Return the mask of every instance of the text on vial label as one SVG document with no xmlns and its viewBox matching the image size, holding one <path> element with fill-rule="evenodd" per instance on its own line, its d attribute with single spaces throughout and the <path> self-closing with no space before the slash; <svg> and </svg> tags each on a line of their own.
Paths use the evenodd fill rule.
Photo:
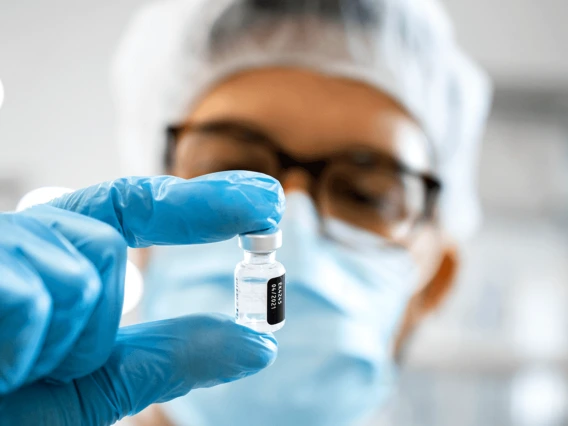
<svg viewBox="0 0 568 426">
<path fill-rule="evenodd" d="M 285 275 L 284 275 L 270 279 L 267 284 L 267 322 L 272 325 L 274 325 L 284 321 L 285 317 Z"/>
</svg>

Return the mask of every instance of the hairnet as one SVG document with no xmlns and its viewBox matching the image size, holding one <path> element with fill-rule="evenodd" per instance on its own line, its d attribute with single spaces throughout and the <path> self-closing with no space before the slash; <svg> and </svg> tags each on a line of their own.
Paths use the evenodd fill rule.
<svg viewBox="0 0 568 426">
<path fill-rule="evenodd" d="M 167 125 L 182 120 L 198 97 L 222 79 L 236 72 L 251 68 L 278 65 L 297 66 L 368 83 L 393 97 L 419 122 L 435 148 L 444 189 L 441 196 L 441 214 L 443 226 L 457 239 L 463 239 L 474 231 L 480 219 L 480 211 L 476 194 L 476 174 L 478 150 L 490 101 L 491 85 L 486 75 L 465 56 L 455 42 L 449 20 L 435 0 L 170 0 L 148 5 L 134 17 L 118 49 L 113 69 L 113 90 L 118 110 L 118 141 L 125 174 L 155 174 L 164 172 L 165 130 Z"/>
</svg>

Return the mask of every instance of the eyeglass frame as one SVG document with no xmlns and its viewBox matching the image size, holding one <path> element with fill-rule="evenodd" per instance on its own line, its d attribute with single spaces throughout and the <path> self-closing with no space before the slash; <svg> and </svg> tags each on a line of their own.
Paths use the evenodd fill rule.
<svg viewBox="0 0 568 426">
<path fill-rule="evenodd" d="M 425 222 L 431 220 L 434 216 L 435 209 L 443 186 L 439 179 L 430 174 L 421 172 L 414 170 L 386 153 L 373 152 L 374 157 L 383 159 L 397 173 L 412 176 L 421 180 L 426 190 L 425 195 L 424 211 L 417 220 L 419 222 Z M 262 141 L 254 141 L 255 138 L 247 139 L 247 143 L 255 143 L 262 142 L 263 145 L 267 145 L 273 151 L 275 155 L 281 170 L 287 170 L 294 167 L 298 167 L 308 172 L 316 181 L 323 172 L 329 161 L 329 159 L 311 161 L 300 161 L 295 159 L 273 143 L 272 140 L 262 137 Z M 214 129 L 216 125 L 223 125 L 223 122 L 207 123 L 200 129 L 196 129 L 192 123 L 187 122 L 178 124 L 168 125 L 165 130 L 166 136 L 166 149 L 164 155 L 164 162 L 167 169 L 173 168 L 175 150 L 181 136 L 185 133 L 193 131 L 210 132 Z M 309 167 L 316 165 L 316 173 Z M 264 135 L 260 132 L 254 135 L 258 140 L 258 135 Z"/>
</svg>

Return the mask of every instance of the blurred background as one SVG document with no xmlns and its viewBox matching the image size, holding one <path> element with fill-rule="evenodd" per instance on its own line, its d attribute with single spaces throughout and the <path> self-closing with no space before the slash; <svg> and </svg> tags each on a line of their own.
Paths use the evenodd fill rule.
<svg viewBox="0 0 568 426">
<path fill-rule="evenodd" d="M 467 248 L 460 282 L 441 310 L 429 318 L 416 334 L 406 356 L 397 397 L 371 424 L 440 426 L 507 425 L 538 426 L 568 425 L 568 124 L 568 25 L 568 2 L 564 0 L 443 0 L 452 16 L 459 41 L 470 54 L 492 74 L 497 89 L 481 160 L 480 188 L 485 210 L 484 228 Z M 48 2 L 0 0 L 0 77 L 5 88 L 5 101 L 0 113 L 0 210 L 12 210 L 23 193 L 39 186 L 56 185 L 76 188 L 120 176 L 113 138 L 112 98 L 108 85 L 109 63 L 120 34 L 134 10 L 145 2 L 138 0 L 100 0 L 96 2 L 61 0 Z"/>
</svg>

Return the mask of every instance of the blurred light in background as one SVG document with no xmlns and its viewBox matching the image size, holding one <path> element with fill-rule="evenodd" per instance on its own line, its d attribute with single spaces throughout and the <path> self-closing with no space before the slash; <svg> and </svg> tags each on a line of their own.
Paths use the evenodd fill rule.
<svg viewBox="0 0 568 426">
<path fill-rule="evenodd" d="M 559 276 L 550 276 L 545 269 L 540 276 L 527 276 L 519 281 L 517 291 L 511 295 L 512 302 L 511 319 L 512 337 L 517 351 L 528 358 L 546 360 L 557 359 L 566 353 L 566 339 L 568 335 L 566 302 L 568 298 L 566 292 L 566 283 L 561 281 Z"/>
<path fill-rule="evenodd" d="M 550 426 L 563 425 L 566 418 L 568 394 L 567 385 L 557 370 L 541 367 L 533 367 L 517 374 L 513 379 L 511 386 L 511 414 L 515 425 L 522 426 Z"/>
<path fill-rule="evenodd" d="M 128 259 L 127 264 L 125 282 L 125 287 L 123 307 L 122 314 L 123 316 L 133 311 L 138 305 L 141 300 L 143 293 L 143 277 L 139 269 Z"/>
<path fill-rule="evenodd" d="M 31 191 L 26 194 L 21 198 L 16 207 L 16 211 L 21 211 L 36 205 L 44 204 L 67 193 L 74 191 L 71 189 L 59 187 L 42 187 Z"/>
</svg>

